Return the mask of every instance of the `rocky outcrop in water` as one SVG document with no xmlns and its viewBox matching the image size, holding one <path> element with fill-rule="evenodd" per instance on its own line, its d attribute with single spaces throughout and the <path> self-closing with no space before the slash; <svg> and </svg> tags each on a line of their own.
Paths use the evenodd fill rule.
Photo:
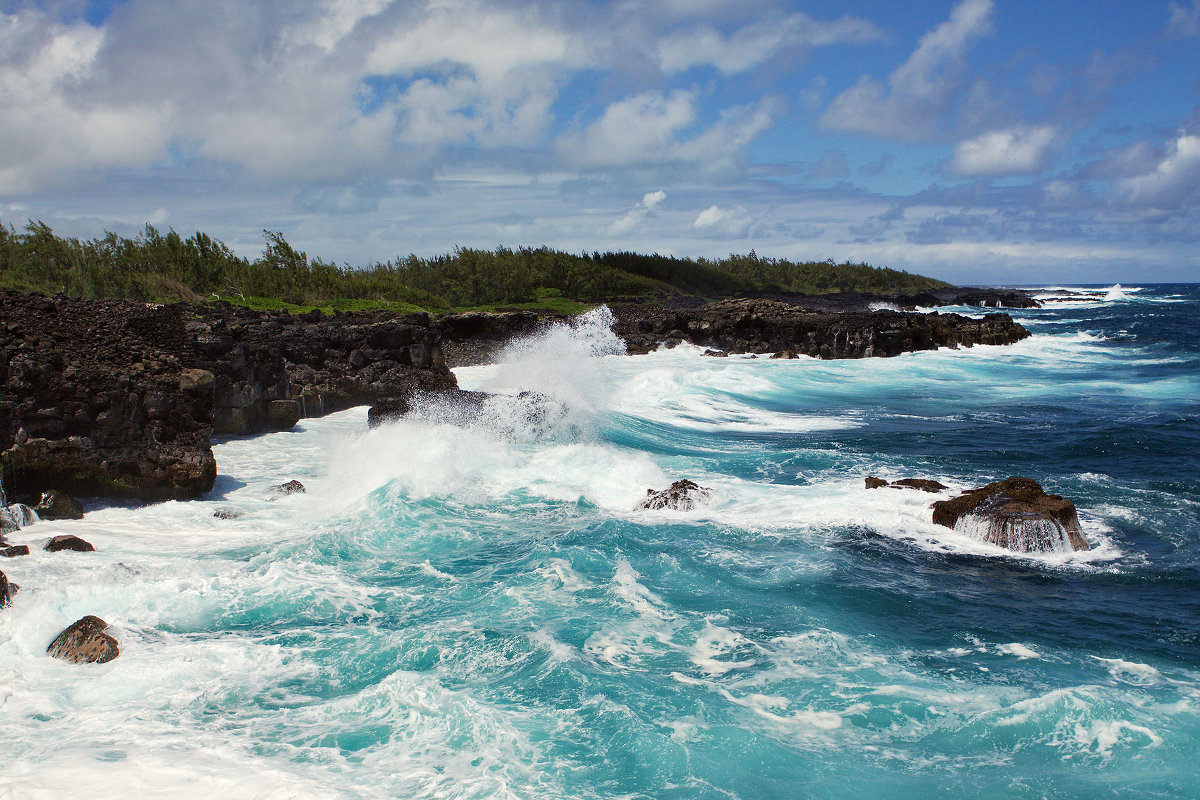
<svg viewBox="0 0 1200 800">
<path fill-rule="evenodd" d="M 492 362 L 506 344 L 517 338 L 530 335 L 555 322 L 567 319 L 562 314 L 548 313 L 541 314 L 529 311 L 491 312 L 469 312 L 439 316 L 432 324 L 432 329 L 441 341 L 446 361 L 451 367 L 480 365 Z"/>
<path fill-rule="evenodd" d="M 1074 503 L 1059 496 L 1047 494 L 1035 480 L 1019 477 L 1010 478 L 966 491 L 958 497 L 933 503 L 933 522 L 997 546 L 1019 552 L 1087 551 L 1091 547 L 1082 533 Z"/>
<path fill-rule="evenodd" d="M 214 434 L 241 434 L 288 429 L 304 416 L 318 416 L 418 388 L 437 390 L 457 385 L 441 354 L 439 334 L 431 328 L 428 315 L 366 312 L 325 317 L 318 312 L 302 315 L 255 311 L 226 304 L 153 306 L 130 301 L 81 299 L 0 292 L 0 467 L 8 494 L 34 494 L 54 487 L 77 494 L 150 499 L 194 497 L 212 488 L 217 472 L 209 441 Z"/>
<path fill-rule="evenodd" d="M 684 479 L 675 482 L 668 488 L 657 492 L 652 489 L 647 490 L 647 498 L 642 505 L 643 509 L 655 510 L 668 509 L 684 511 L 689 511 L 707 502 L 711 494 L 711 490 L 705 487 L 701 487 L 693 481 Z"/>
<path fill-rule="evenodd" d="M 70 519 L 82 519 L 84 514 L 82 506 L 79 501 L 63 492 L 56 490 L 50 490 L 43 493 L 37 505 L 34 509 L 39 519 L 48 521 Z"/>
<path fill-rule="evenodd" d="M 58 535 L 50 539 L 43 548 L 45 551 L 53 553 L 66 551 L 79 552 L 94 552 L 95 549 L 93 545 L 80 537 L 72 535 Z"/>
<path fill-rule="evenodd" d="M 0 571 L 0 609 L 10 604 L 14 596 L 19 589 L 18 585 L 10 582 L 4 573 Z"/>
<path fill-rule="evenodd" d="M 935 480 L 929 479 L 906 478 L 890 482 L 872 476 L 865 479 L 865 488 L 870 489 L 886 487 L 901 488 L 908 488 L 936 494 L 949 488 Z"/>
<path fill-rule="evenodd" d="M 983 344 L 1009 344 L 1028 337 L 1030 333 L 1005 314 L 993 314 L 977 320 L 955 314 L 922 314 L 887 311 L 832 313 L 809 312 L 791 304 L 768 300 L 727 300 L 687 309 L 670 309 L 654 305 L 624 306 L 613 309 L 616 320 L 614 330 L 626 341 L 630 353 L 647 353 L 662 345 L 671 346 L 685 342 L 726 352 L 745 353 L 788 352 L 826 359 L 894 356 L 906 352 Z"/>
<path fill-rule="evenodd" d="M 105 632 L 109 624 L 99 617 L 89 615 L 78 620 L 60 633 L 47 648 L 47 652 L 53 657 L 76 664 L 89 663 L 105 663 L 114 659 L 119 655 L 119 646 L 115 638 Z"/>
</svg>

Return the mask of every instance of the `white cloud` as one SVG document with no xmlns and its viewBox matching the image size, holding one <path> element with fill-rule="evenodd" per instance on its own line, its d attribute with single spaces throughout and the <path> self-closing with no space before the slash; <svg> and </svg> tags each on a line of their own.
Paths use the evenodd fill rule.
<svg viewBox="0 0 1200 800">
<path fill-rule="evenodd" d="M 797 13 L 780 20 L 763 20 L 749 24 L 726 36 L 710 25 L 703 25 L 666 37 L 659 43 L 657 53 L 659 65 L 666 73 L 679 72 L 700 65 L 711 65 L 726 75 L 743 72 L 761 64 L 784 50 L 814 47 L 842 43 L 866 43 L 882 37 L 880 31 L 868 21 L 846 16 L 831 22 L 818 21 L 802 13 Z"/>
<path fill-rule="evenodd" d="M 1127 200 L 1133 203 L 1161 207 L 1176 207 L 1184 205 L 1200 205 L 1200 136 L 1182 134 L 1176 138 L 1167 154 L 1152 171 L 1121 180 L 1119 184 Z"/>
<path fill-rule="evenodd" d="M 367 59 L 366 69 L 369 73 L 388 74 L 411 74 L 415 71 L 444 64 L 459 64 L 467 66 L 482 84 L 493 87 L 509 77 L 512 72 L 539 66 L 568 62 L 570 54 L 587 52 L 584 48 L 573 47 L 569 34 L 541 22 L 532 10 L 522 14 L 467 0 L 431 0 L 427 17 L 412 27 L 406 26 L 377 42 Z"/>
<path fill-rule="evenodd" d="M 1043 168 L 1050 148 L 1058 136 L 1058 130 L 1052 126 L 1016 127 L 988 132 L 972 139 L 961 142 L 956 147 L 952 164 L 955 171 L 964 176 L 997 176 L 1036 173 Z"/>
<path fill-rule="evenodd" d="M 560 144 L 560 149 L 572 162 L 590 166 L 618 166 L 661 161 L 675 143 L 679 134 L 695 121 L 697 115 L 694 92 L 678 90 L 669 94 L 646 92 L 615 102 L 606 108 L 601 118 L 586 128 L 581 134 L 565 137 Z"/>
<path fill-rule="evenodd" d="M 1192 0 L 1190 9 L 1177 2 L 1168 2 L 1168 32 L 1176 36 L 1200 36 L 1200 0 Z"/>
<path fill-rule="evenodd" d="M 666 197 L 666 193 L 662 189 L 644 194 L 642 201 L 610 226 L 609 232 L 614 235 L 622 235 L 628 233 L 637 227 Z"/>
<path fill-rule="evenodd" d="M 713 205 L 699 213 L 693 223 L 693 228 L 718 237 L 742 238 L 746 235 L 752 223 L 751 217 L 747 209 L 740 205 L 733 208 L 722 208 L 717 205 Z"/>
<path fill-rule="evenodd" d="M 910 57 L 889 75 L 887 86 L 866 75 L 835 99 L 822 117 L 822 123 L 830 128 L 881 137 L 915 141 L 929 138 L 950 110 L 952 100 L 966 83 L 965 51 L 972 41 L 989 33 L 991 29 L 992 0 L 963 0 L 953 11 L 949 19 L 924 35 Z"/>
</svg>

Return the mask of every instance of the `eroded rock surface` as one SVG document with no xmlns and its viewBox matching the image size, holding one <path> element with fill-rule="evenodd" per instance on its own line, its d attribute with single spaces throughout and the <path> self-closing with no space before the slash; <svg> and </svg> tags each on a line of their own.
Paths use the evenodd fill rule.
<svg viewBox="0 0 1200 800">
<path fill-rule="evenodd" d="M 708 501 L 711 495 L 711 490 L 705 487 L 701 487 L 693 481 L 684 479 L 675 482 L 668 488 L 661 491 L 647 490 L 647 498 L 641 507 L 652 510 L 669 509 L 684 511 L 692 510 Z"/>
<path fill-rule="evenodd" d="M 18 585 L 10 582 L 4 573 L 0 571 L 0 609 L 10 604 L 13 597 L 19 589 Z"/>
<path fill-rule="evenodd" d="M 47 520 L 82 519 L 84 514 L 82 505 L 76 499 L 61 491 L 52 489 L 43 493 L 37 505 L 34 509 L 40 519 Z"/>
<path fill-rule="evenodd" d="M 805 355 L 823 359 L 887 357 L 909 352 L 949 347 L 1009 344 L 1028 337 L 1030 333 L 1005 314 L 990 314 L 978 320 L 956 314 L 912 313 L 884 310 L 869 312 L 813 312 L 789 303 L 763 299 L 721 301 L 691 308 L 670 309 L 655 305 L 634 305 L 614 307 L 614 331 L 624 339 L 630 353 L 648 353 L 661 345 L 672 346 L 684 342 L 729 353 Z"/>
<path fill-rule="evenodd" d="M 95 549 L 93 545 L 80 537 L 72 535 L 60 535 L 52 538 L 44 545 L 44 550 L 51 553 L 64 551 L 83 552 L 94 552 Z"/>
<path fill-rule="evenodd" d="M 935 502 L 933 506 L 933 522 L 1001 547 L 1019 552 L 1065 552 L 1090 550 L 1090 545 L 1082 533 L 1074 503 L 1057 495 L 1047 494 L 1035 480 L 1021 477 L 1013 477 L 970 490 L 953 499 Z"/>
<path fill-rule="evenodd" d="M 47 653 L 56 658 L 76 664 L 89 663 L 105 663 L 114 659 L 119 655 L 119 646 L 115 638 L 105 632 L 109 624 L 99 617 L 89 615 L 78 620 L 59 634 L 47 648 Z"/>
</svg>

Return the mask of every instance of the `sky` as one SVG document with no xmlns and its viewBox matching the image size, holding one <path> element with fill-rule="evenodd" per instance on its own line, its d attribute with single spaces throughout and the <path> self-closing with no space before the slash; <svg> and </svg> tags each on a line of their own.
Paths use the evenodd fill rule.
<svg viewBox="0 0 1200 800">
<path fill-rule="evenodd" d="M 970 285 L 1200 281 L 1200 0 L 862 0 L 858 2 L 747 0 L 409 0 L 241 0 L 0 0 L 0 222 L 19 228 L 38 219 L 65 236 L 134 235 L 146 226 L 211 234 L 247 257 L 262 252 L 264 228 L 326 261 L 355 265 L 448 252 L 455 247 L 550 246 L 574 252 L 628 250 L 710 258 L 739 252 L 802 260 L 866 261 Z"/>
</svg>

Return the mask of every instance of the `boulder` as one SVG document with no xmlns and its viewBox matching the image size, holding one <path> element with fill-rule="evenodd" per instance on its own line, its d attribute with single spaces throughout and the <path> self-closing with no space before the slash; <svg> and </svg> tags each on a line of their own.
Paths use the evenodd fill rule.
<svg viewBox="0 0 1200 800">
<path fill-rule="evenodd" d="M 18 585 L 9 581 L 2 571 L 0 574 L 0 608 L 6 606 L 11 602 L 13 597 L 19 589 Z"/>
<path fill-rule="evenodd" d="M 94 546 L 79 537 L 72 535 L 59 535 L 50 539 L 45 546 L 44 550 L 50 553 L 64 551 L 87 552 L 95 552 Z"/>
<path fill-rule="evenodd" d="M 5 557 L 10 558 L 29 555 L 30 551 L 28 545 L 8 545 L 4 546 L 0 546 L 0 557 Z"/>
<path fill-rule="evenodd" d="M 647 498 L 641 508 L 652 510 L 669 509 L 684 511 L 692 510 L 709 499 L 711 490 L 705 487 L 701 487 L 692 481 L 684 479 L 674 482 L 668 489 L 656 492 L 652 489 L 647 490 Z"/>
<path fill-rule="evenodd" d="M 76 499 L 63 492 L 53 489 L 43 493 L 35 510 L 41 520 L 81 519 L 84 513 L 82 506 Z"/>
<path fill-rule="evenodd" d="M 271 500 L 277 499 L 281 497 L 299 493 L 305 493 L 306 489 L 304 485 L 297 480 L 292 480 L 282 484 L 270 487 Z"/>
<path fill-rule="evenodd" d="M 1068 552 L 1089 550 L 1090 546 L 1082 532 L 1075 507 L 1072 502 L 1057 495 L 1047 494 L 1035 480 L 1019 477 L 1010 478 L 966 491 L 958 497 L 933 503 L 933 522 L 994 545 L 1019 552 Z"/>
<path fill-rule="evenodd" d="M 0 539 L 4 535 L 29 526 L 39 521 L 39 515 L 31 508 L 24 504 L 17 503 L 0 508 Z"/>
<path fill-rule="evenodd" d="M 47 648 L 47 653 L 56 658 L 76 664 L 89 663 L 105 663 L 119 656 L 119 647 L 116 639 L 105 633 L 108 623 L 98 617 L 90 615 L 77 621 L 60 633 Z"/>
<path fill-rule="evenodd" d="M 946 490 L 948 487 L 934 480 L 928 479 L 907 478 L 891 482 L 889 485 L 893 487 L 914 489 L 931 493 L 937 493 Z"/>
<path fill-rule="evenodd" d="M 872 489 L 886 487 L 915 489 L 932 493 L 939 492 L 949 488 L 936 481 L 929 479 L 906 478 L 890 482 L 870 475 L 865 480 L 865 488 Z"/>
<path fill-rule="evenodd" d="M 225 507 L 217 509 L 213 513 L 213 517 L 224 520 L 230 520 L 238 518 L 245 514 L 242 510 L 234 508 Z"/>
</svg>

